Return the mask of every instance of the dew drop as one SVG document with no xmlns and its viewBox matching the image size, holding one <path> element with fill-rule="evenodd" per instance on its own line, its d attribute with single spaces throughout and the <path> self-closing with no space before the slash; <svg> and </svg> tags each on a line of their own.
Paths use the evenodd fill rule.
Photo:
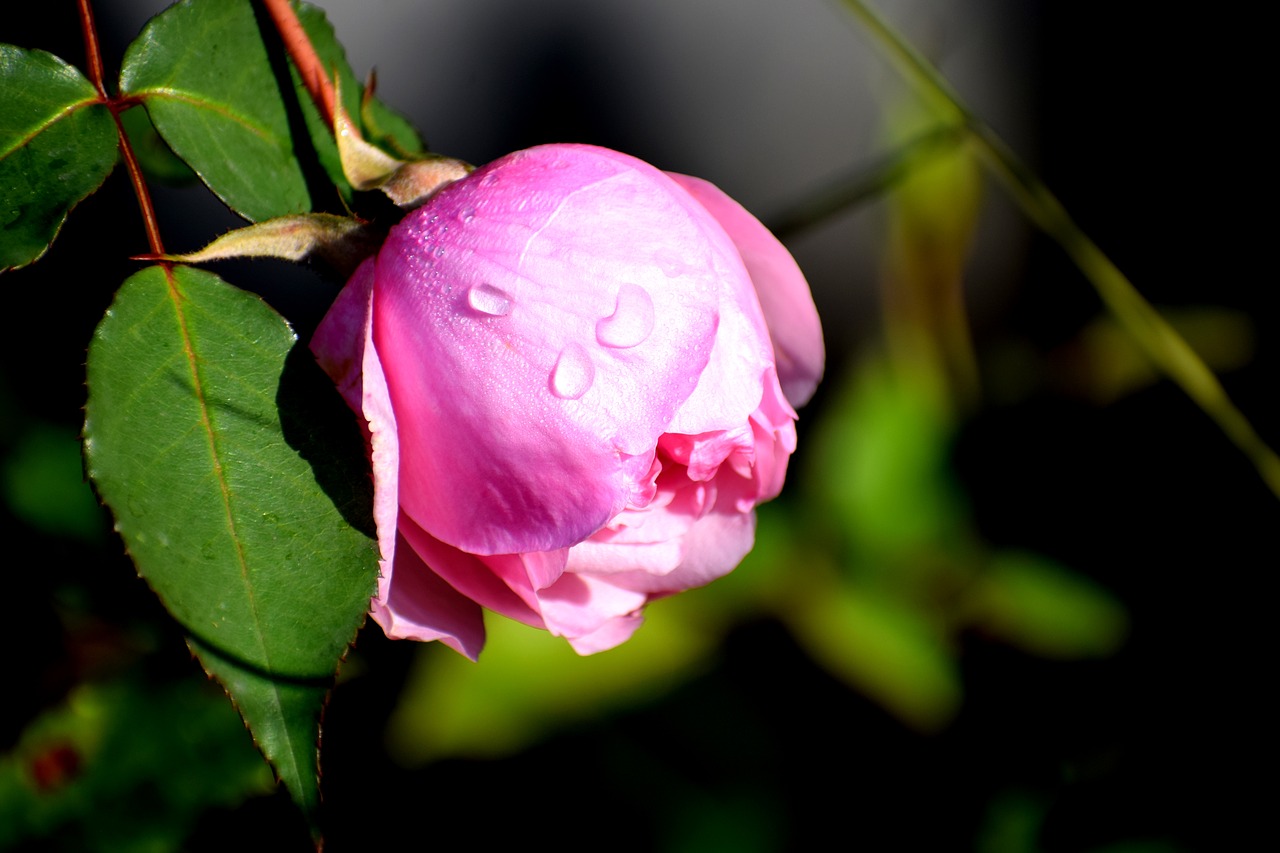
<svg viewBox="0 0 1280 853">
<path fill-rule="evenodd" d="M 654 325 L 654 305 L 648 292 L 635 284 L 622 284 L 618 292 L 616 306 L 613 314 L 598 321 L 596 325 L 596 338 L 600 344 L 614 348 L 628 348 L 636 346 L 646 340 L 652 332 Z"/>
<path fill-rule="evenodd" d="M 487 284 L 481 284 L 470 287 L 467 292 L 467 303 L 472 309 L 483 314 L 496 317 L 508 315 L 512 308 L 512 300 L 506 292 L 494 286 Z"/>
<path fill-rule="evenodd" d="M 550 375 L 550 386 L 552 393 L 561 398 L 571 400 L 580 398 L 590 387 L 594 379 L 594 367 L 588 354 L 582 346 L 576 343 L 570 343 L 560 353 Z"/>
<path fill-rule="evenodd" d="M 667 277 L 673 278 L 681 276 L 688 270 L 688 266 L 683 260 L 673 253 L 667 250 L 661 250 L 655 254 L 654 259 L 660 268 Z"/>
<path fill-rule="evenodd" d="M 459 221 L 466 223 L 471 222 L 475 216 L 475 212 L 474 208 L 468 207 L 459 212 L 458 217 Z"/>
</svg>

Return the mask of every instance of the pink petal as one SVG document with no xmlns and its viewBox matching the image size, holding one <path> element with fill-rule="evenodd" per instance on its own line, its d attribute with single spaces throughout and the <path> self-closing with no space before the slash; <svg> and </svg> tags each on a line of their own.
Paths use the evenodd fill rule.
<svg viewBox="0 0 1280 853">
<path fill-rule="evenodd" d="M 774 346 L 779 377 L 787 398 L 793 406 L 799 407 L 810 399 L 823 373 L 825 356 L 821 324 L 808 286 L 801 271 L 788 251 L 760 222 L 735 201 L 709 182 L 689 176 L 670 174 L 673 179 L 682 186 L 716 218 L 734 241 L 755 286 Z"/>
<path fill-rule="evenodd" d="M 490 610 L 536 627 L 545 627 L 542 618 L 527 601 L 537 599 L 530 593 L 527 585 L 518 591 L 509 586 L 491 567 L 487 561 L 493 559 L 500 563 L 506 558 L 519 559 L 513 555 L 502 555 L 496 558 L 484 558 L 464 552 L 434 538 L 403 513 L 400 518 L 400 530 L 414 551 L 433 568 L 436 573 L 458 592 Z"/>
<path fill-rule="evenodd" d="M 591 633 L 567 638 L 572 648 L 580 655 L 590 655 L 613 648 L 629 639 L 643 622 L 643 617 L 638 613 L 612 618 Z"/>
<path fill-rule="evenodd" d="M 660 445 L 674 460 L 688 467 L 688 476 L 695 480 L 709 480 L 715 475 L 719 466 L 736 453 L 745 452 L 749 457 L 754 447 L 754 437 L 749 423 L 745 417 L 742 423 L 735 428 L 694 435 L 667 434 L 660 441 Z"/>
<path fill-rule="evenodd" d="M 438 640 L 473 660 L 477 659 L 484 643 L 485 633 L 481 607 L 469 598 L 453 589 L 427 566 L 402 537 L 396 553 L 396 571 L 394 584 L 389 582 L 372 604 L 371 614 L 389 638 L 425 641 Z"/>
<path fill-rule="evenodd" d="M 540 609 L 548 630 L 553 634 L 570 638 L 590 636 L 614 620 L 634 615 L 646 604 L 647 597 L 643 592 L 622 588 L 603 579 L 566 572 L 554 585 L 539 594 Z"/>
<path fill-rule="evenodd" d="M 362 369 L 370 315 L 370 301 L 374 278 L 374 261 L 371 257 L 362 263 L 342 290 L 314 333 L 310 346 L 319 364 L 335 383 L 339 391 L 352 409 L 361 413 L 363 388 Z"/>
<path fill-rule="evenodd" d="M 653 542 L 633 542 L 618 540 L 589 539 L 571 548 L 568 567 L 574 573 L 591 573 L 602 575 L 617 573 L 642 572 L 652 575 L 665 575 L 675 570 L 683 560 L 685 555 L 681 539 L 695 519 L 684 517 L 680 535 L 674 538 Z"/>
<path fill-rule="evenodd" d="M 761 401 L 763 373 L 773 366 L 773 353 L 766 325 L 752 284 L 726 234 L 708 214 L 707 227 L 714 230 L 716 239 L 726 246 L 725 251 L 733 254 L 735 263 L 719 280 L 719 323 L 712 352 L 693 392 L 681 405 L 666 432 L 693 435 L 733 429 L 741 426 Z"/>
<path fill-rule="evenodd" d="M 754 543 L 755 513 L 748 508 L 758 487 L 753 479 L 742 477 L 730 469 L 723 469 L 716 479 L 717 499 L 712 511 L 694 520 L 681 539 L 683 558 L 675 569 L 665 574 L 637 571 L 608 575 L 609 582 L 619 586 L 647 593 L 651 596 L 673 593 L 703 585 L 732 571 L 750 551 Z"/>
<path fill-rule="evenodd" d="M 439 640 L 474 660 L 484 643 L 484 629 L 480 607 L 442 582 L 423 562 L 403 538 L 397 536 L 399 454 L 395 420 L 380 363 L 369 338 L 374 265 L 371 260 L 362 264 L 342 291 L 314 334 L 311 345 L 319 363 L 334 380 L 349 405 L 364 415 L 362 423 L 370 444 L 374 483 L 374 515 L 381 558 L 378 588 L 371 605 L 371 614 L 391 639 Z"/>
<path fill-rule="evenodd" d="M 633 158 L 584 146 L 546 146 L 510 155 L 448 187 L 394 229 L 378 259 L 374 299 L 375 339 L 390 387 L 401 438 L 400 500 L 403 509 L 436 538 L 475 554 L 554 551 L 590 536 L 643 492 L 654 445 L 696 386 L 716 348 L 740 346 L 738 337 L 722 343 L 725 281 L 745 280 L 738 254 L 707 213 L 661 173 Z"/>
</svg>

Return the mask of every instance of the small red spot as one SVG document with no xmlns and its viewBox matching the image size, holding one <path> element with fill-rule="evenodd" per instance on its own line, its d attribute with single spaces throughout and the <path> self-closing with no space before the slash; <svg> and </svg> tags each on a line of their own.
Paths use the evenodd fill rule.
<svg viewBox="0 0 1280 853">
<path fill-rule="evenodd" d="M 31 777 L 40 791 L 49 792 L 58 789 L 72 781 L 80 773 L 81 757 L 76 748 L 68 744 L 63 743 L 49 746 L 31 758 L 29 768 Z"/>
</svg>

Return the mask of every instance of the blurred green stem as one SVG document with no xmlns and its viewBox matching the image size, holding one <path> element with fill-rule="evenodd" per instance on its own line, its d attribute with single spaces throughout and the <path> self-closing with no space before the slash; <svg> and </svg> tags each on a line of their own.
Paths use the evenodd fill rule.
<svg viewBox="0 0 1280 853">
<path fill-rule="evenodd" d="M 1125 276 L 1071 218 L 1059 201 L 1001 140 L 994 131 L 967 108 L 943 77 L 861 0 L 843 0 L 847 7 L 871 34 L 875 42 L 919 92 L 945 113 L 950 113 L 974 141 L 977 155 L 1013 196 L 1026 214 L 1046 233 L 1056 240 L 1095 288 L 1110 311 L 1159 369 L 1179 385 L 1250 459 L 1270 489 L 1280 497 L 1280 457 L 1263 441 L 1240 410 L 1232 403 L 1218 379 L 1178 333 L 1148 303 Z"/>
<path fill-rule="evenodd" d="M 769 230 L 784 241 L 788 237 L 836 213 L 853 207 L 867 199 L 877 197 L 896 184 L 929 159 L 950 150 L 966 138 L 963 128 L 950 124 L 933 128 L 916 137 L 868 167 L 859 168 L 856 172 L 829 182 L 819 193 L 785 211 L 768 223 Z"/>
</svg>

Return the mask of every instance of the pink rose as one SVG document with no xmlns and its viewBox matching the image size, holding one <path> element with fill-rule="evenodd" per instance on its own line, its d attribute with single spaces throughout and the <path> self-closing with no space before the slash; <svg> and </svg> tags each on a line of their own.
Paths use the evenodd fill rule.
<svg viewBox="0 0 1280 853">
<path fill-rule="evenodd" d="M 316 332 L 311 349 L 368 427 L 382 574 L 370 611 L 389 637 L 441 641 L 474 658 L 484 642 L 481 606 L 563 636 L 582 654 L 610 648 L 632 635 L 647 601 L 708 582 L 734 569 L 754 543 L 754 505 L 778 495 L 795 442 L 794 409 L 810 397 L 823 370 L 822 332 L 806 282 L 788 252 L 751 215 L 706 181 L 661 172 L 627 155 L 584 145 L 548 145 L 511 154 L 444 188 L 394 228 L 377 256 L 359 267 Z"/>
</svg>

